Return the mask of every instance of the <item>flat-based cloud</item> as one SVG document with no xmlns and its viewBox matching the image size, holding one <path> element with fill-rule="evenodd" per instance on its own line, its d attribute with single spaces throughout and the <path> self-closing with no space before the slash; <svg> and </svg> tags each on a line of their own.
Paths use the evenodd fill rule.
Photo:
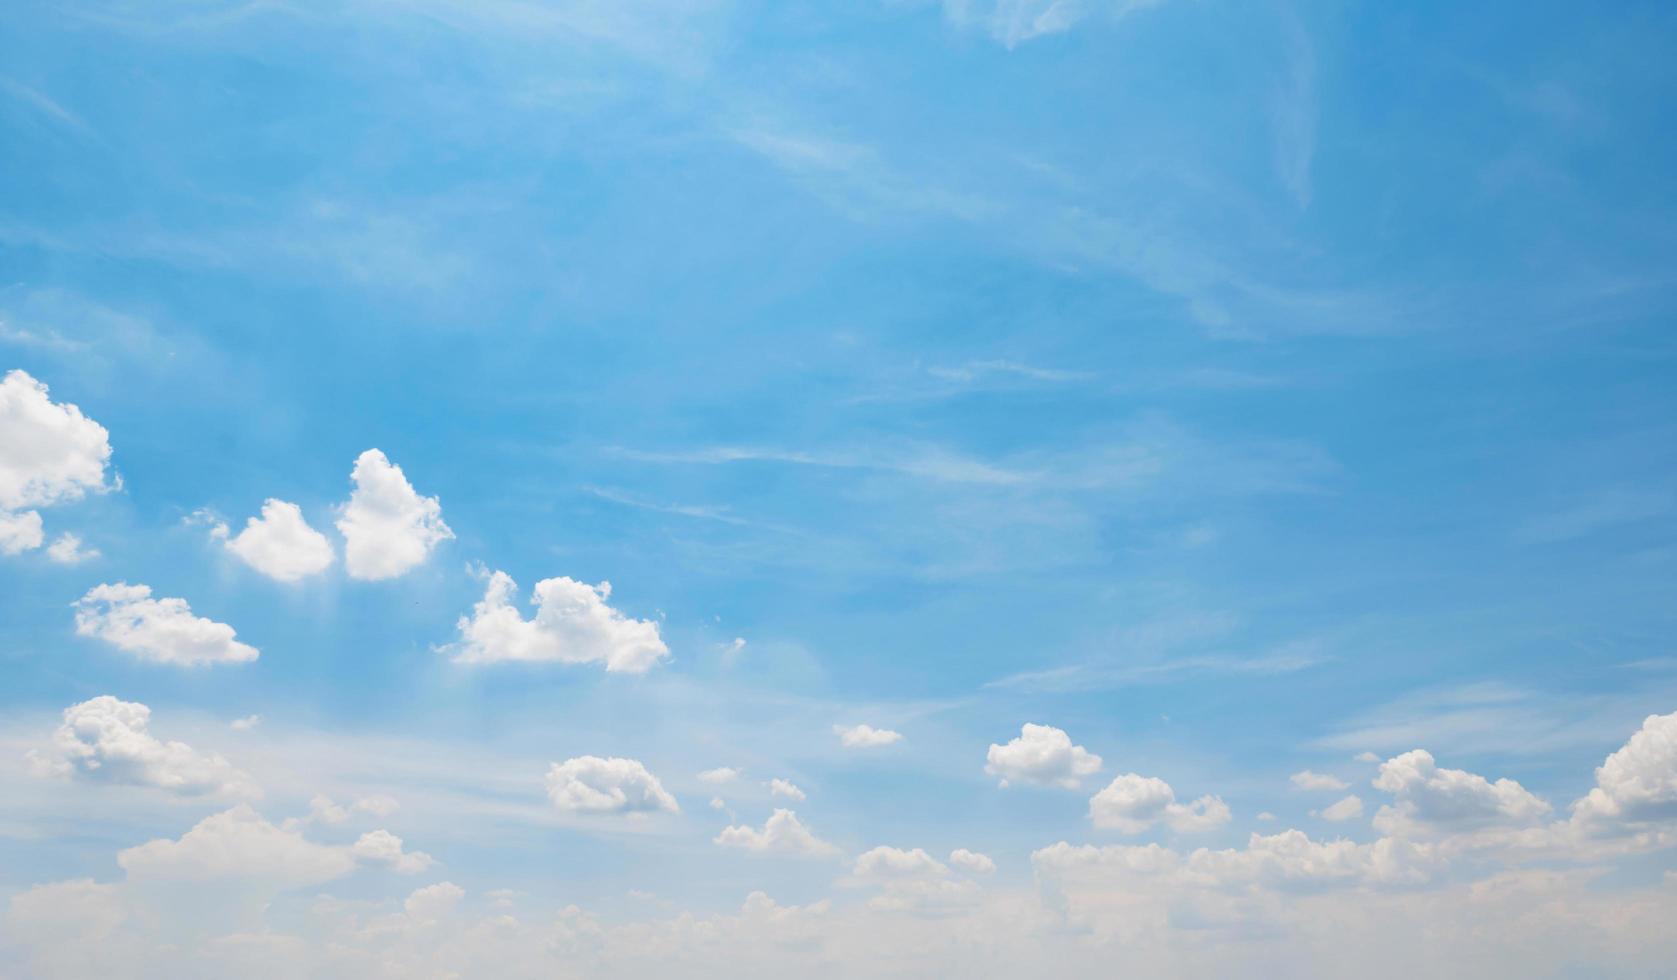
<svg viewBox="0 0 1677 980">
<path fill-rule="evenodd" d="M 260 651 L 238 640 L 232 626 L 194 615 L 184 598 L 152 598 L 149 586 L 123 583 L 96 585 L 75 603 L 76 634 L 98 639 L 145 660 L 176 665 L 191 666 L 255 661 Z"/>
<path fill-rule="evenodd" d="M 609 672 L 644 673 L 669 655 L 656 622 L 629 618 L 607 604 L 612 591 L 609 581 L 594 586 L 562 576 L 539 581 L 533 591 L 534 615 L 527 620 L 512 603 L 517 595 L 517 583 L 502 571 L 489 574 L 485 595 L 457 624 L 461 639 L 452 648 L 455 662 L 467 664 L 514 662 L 602 663 Z"/>
</svg>

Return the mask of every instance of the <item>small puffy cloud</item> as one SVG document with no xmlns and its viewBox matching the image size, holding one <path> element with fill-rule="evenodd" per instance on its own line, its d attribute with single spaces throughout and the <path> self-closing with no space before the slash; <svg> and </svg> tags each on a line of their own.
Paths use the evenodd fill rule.
<svg viewBox="0 0 1677 980">
<path fill-rule="evenodd" d="M 1350 784 L 1331 775 L 1316 773 L 1310 770 L 1304 770 L 1291 775 L 1290 782 L 1294 789 L 1305 791 L 1321 791 L 1332 792 L 1347 789 Z"/>
<path fill-rule="evenodd" d="M 354 488 L 336 525 L 345 538 L 345 564 L 350 577 L 365 580 L 381 580 L 400 576 L 423 562 L 439 542 L 453 537 L 453 532 L 442 519 L 439 499 L 419 495 L 408 481 L 400 467 L 390 462 L 383 452 L 375 448 L 363 452 L 355 462 L 351 475 Z"/>
<path fill-rule="evenodd" d="M 0 555 L 13 555 L 39 548 L 44 540 L 43 523 L 40 514 L 34 510 L 15 514 L 0 509 Z"/>
<path fill-rule="evenodd" d="M 247 805 L 243 804 L 205 818 L 178 840 L 160 839 L 118 852 L 117 861 L 131 878 L 195 881 L 230 880 L 262 881 L 281 888 L 317 885 L 352 872 L 356 862 L 350 848 L 321 845 L 269 823 Z"/>
<path fill-rule="evenodd" d="M 236 640 L 232 626 L 193 615 L 186 600 L 179 598 L 152 599 L 149 586 L 119 583 L 97 585 L 76 603 L 76 632 L 80 635 L 100 639 L 142 659 L 178 665 L 197 665 L 253 661 L 260 655 L 257 649 Z"/>
<path fill-rule="evenodd" d="M 954 866 L 970 873 L 981 874 L 993 873 L 996 869 L 995 862 L 987 855 L 962 848 L 952 851 L 949 857 L 949 863 Z"/>
<path fill-rule="evenodd" d="M 56 564 L 73 565 L 101 557 L 101 552 L 96 548 L 85 547 L 81 538 L 73 533 L 66 532 L 60 535 L 47 549 L 47 557 Z M 0 545 L 2 551 L 4 545 Z"/>
<path fill-rule="evenodd" d="M 246 526 L 238 535 L 229 537 L 226 525 L 217 523 L 212 531 L 213 536 L 224 541 L 226 549 L 253 569 L 280 582 L 294 582 L 323 571 L 334 561 L 334 551 L 327 538 L 307 523 L 299 506 L 293 503 L 271 498 L 264 502 L 260 516 L 248 518 Z"/>
<path fill-rule="evenodd" d="M 786 797 L 798 801 L 803 801 L 807 799 L 806 793 L 790 781 L 780 778 L 773 778 L 770 783 L 771 795 Z"/>
<path fill-rule="evenodd" d="M 1089 817 L 1095 826 L 1132 834 L 1140 833 L 1160 822 L 1179 832 L 1196 832 L 1208 830 L 1229 822 L 1230 810 L 1218 796 L 1204 796 L 1188 804 L 1177 803 L 1172 787 L 1163 780 L 1131 773 L 1118 776 L 1105 788 L 1092 797 L 1089 804 Z"/>
<path fill-rule="evenodd" d="M 836 855 L 839 850 L 831 844 L 819 839 L 800 822 L 792 810 L 776 809 L 760 830 L 747 826 L 730 826 L 721 831 L 713 841 L 718 845 L 756 853 L 808 858 L 821 858 Z"/>
<path fill-rule="evenodd" d="M 1430 752 L 1416 749 L 1383 762 L 1372 785 L 1396 798 L 1391 806 L 1383 806 L 1374 818 L 1374 826 L 1384 833 L 1406 837 L 1446 831 L 1462 831 L 1491 826 L 1529 824 L 1549 813 L 1551 806 L 1524 789 L 1518 782 L 1504 778 L 1492 783 L 1481 776 L 1460 770 L 1439 768 Z"/>
<path fill-rule="evenodd" d="M 903 850 L 886 846 L 878 846 L 858 856 L 852 871 L 853 877 L 874 879 L 931 874 L 938 875 L 947 874 L 949 869 L 922 849 Z"/>
<path fill-rule="evenodd" d="M 407 915 L 418 921 L 435 921 L 448 915 L 456 908 L 465 895 L 464 890 L 451 882 L 445 881 L 417 889 L 408 896 L 404 902 L 403 909 Z"/>
<path fill-rule="evenodd" d="M 1353 761 L 1372 764 L 1382 761 L 1378 755 L 1371 751 L 1363 751 L 1353 757 Z"/>
<path fill-rule="evenodd" d="M 1319 815 L 1326 820 L 1334 822 L 1340 822 L 1355 819 L 1361 817 L 1364 811 L 1363 801 L 1356 795 L 1348 795 L 1343 798 L 1321 810 Z"/>
<path fill-rule="evenodd" d="M 872 748 L 886 746 L 902 740 L 903 736 L 898 732 L 886 729 L 878 729 L 866 724 L 860 724 L 853 726 L 834 725 L 832 730 L 838 735 L 843 746 L 849 748 Z"/>
<path fill-rule="evenodd" d="M 1101 758 L 1081 746 L 1073 745 L 1067 733 L 1054 727 L 1027 723 L 1022 726 L 1021 735 L 1005 745 L 992 744 L 988 750 L 986 772 L 999 778 L 1003 788 L 1016 781 L 1040 785 L 1050 785 L 1070 789 L 1077 789 L 1083 777 L 1093 774 L 1101 769 Z"/>
<path fill-rule="evenodd" d="M 81 499 L 89 491 L 105 490 L 105 471 L 111 452 L 106 428 L 83 415 L 77 405 L 51 402 L 47 386 L 20 370 L 12 370 L 0 382 L 0 513 L 54 505 Z"/>
<path fill-rule="evenodd" d="M 376 817 L 388 816 L 399 808 L 397 801 L 386 796 L 376 796 L 358 799 L 347 806 L 341 805 L 324 795 L 317 795 L 310 800 L 310 811 L 306 817 L 289 819 L 284 825 L 286 829 L 294 829 L 313 823 L 336 825 L 346 822 L 355 814 L 370 814 Z"/>
<path fill-rule="evenodd" d="M 256 795 L 257 791 L 251 779 L 218 754 L 198 752 L 180 741 L 162 741 L 148 732 L 151 709 L 142 703 L 123 701 L 106 694 L 66 708 L 49 752 L 32 754 L 33 760 L 43 772 L 102 782 L 153 787 L 181 796 L 197 796 L 213 794 Z"/>
<path fill-rule="evenodd" d="M 730 783 L 739 778 L 741 771 L 731 767 L 719 767 L 698 773 L 697 778 L 703 782 L 715 785 Z"/>
<path fill-rule="evenodd" d="M 490 575 L 484 599 L 474 605 L 471 615 L 461 617 L 457 624 L 462 639 L 454 646 L 454 662 L 472 664 L 519 662 L 603 663 L 607 671 L 643 673 L 669 654 L 655 621 L 630 619 L 606 603 L 612 591 L 609 581 L 593 586 L 563 576 L 539 581 L 532 594 L 536 610 L 532 619 L 525 619 L 512 603 L 518 589 L 511 577 L 498 570 Z"/>
<path fill-rule="evenodd" d="M 365 863 L 389 868 L 403 874 L 414 874 L 424 871 L 434 863 L 434 859 L 424 852 L 404 851 L 402 839 L 386 830 L 378 829 L 361 835 L 352 847 L 355 857 Z"/>
<path fill-rule="evenodd" d="M 1597 786 L 1573 806 L 1575 819 L 1596 824 L 1611 822 L 1633 823 L 1677 817 L 1677 712 L 1666 715 L 1649 715 L 1624 746 L 1612 753 L 1596 771 Z"/>
<path fill-rule="evenodd" d="M 726 803 L 721 797 L 712 797 L 709 802 L 709 806 L 713 809 L 720 810 L 726 808 Z"/>
<path fill-rule="evenodd" d="M 948 867 L 919 848 L 906 850 L 883 846 L 874 848 L 857 858 L 848 884 L 876 884 L 882 891 L 868 902 L 868 907 L 876 911 L 943 911 L 974 902 L 982 893 L 974 881 L 952 878 Z"/>
<path fill-rule="evenodd" d="M 632 759 L 583 756 L 552 765 L 547 775 L 548 794 L 557 808 L 572 812 L 637 814 L 664 811 L 674 813 L 679 812 L 678 804 L 641 762 Z"/>
<path fill-rule="evenodd" d="M 260 725 L 262 718 L 260 714 L 254 714 L 247 716 L 235 719 L 229 723 L 229 727 L 236 731 L 249 731 L 253 730 Z"/>
</svg>

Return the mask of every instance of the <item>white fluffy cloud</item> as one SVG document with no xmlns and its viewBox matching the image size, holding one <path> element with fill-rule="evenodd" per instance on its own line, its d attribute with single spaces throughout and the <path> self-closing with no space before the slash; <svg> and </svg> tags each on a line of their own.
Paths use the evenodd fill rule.
<svg viewBox="0 0 1677 980">
<path fill-rule="evenodd" d="M 253 661 L 259 657 L 258 649 L 236 640 L 232 626 L 193 615 L 187 602 L 180 598 L 152 599 L 149 586 L 119 583 L 97 585 L 76 603 L 76 631 L 79 635 L 97 638 L 144 659 L 178 665 L 196 665 Z"/>
<path fill-rule="evenodd" d="M 14 555 L 40 547 L 44 540 L 43 523 L 40 514 L 34 511 L 15 513 L 0 510 L 0 555 Z"/>
<path fill-rule="evenodd" d="M 770 783 L 771 795 L 786 797 L 798 801 L 803 801 L 807 799 L 805 792 L 789 780 L 778 778 L 773 778 Z"/>
<path fill-rule="evenodd" d="M 102 553 L 96 548 L 84 548 L 82 539 L 76 534 L 67 532 L 60 535 L 47 550 L 48 559 L 58 564 L 74 565 L 100 557 Z"/>
<path fill-rule="evenodd" d="M 1320 815 L 1323 819 L 1334 822 L 1341 822 L 1361 817 L 1364 811 L 1363 801 L 1357 795 L 1349 795 L 1321 810 Z"/>
<path fill-rule="evenodd" d="M 325 536 L 307 524 L 299 505 L 271 498 L 264 502 L 260 516 L 249 518 L 245 527 L 239 534 L 230 537 L 226 525 L 217 523 L 212 533 L 224 542 L 227 549 L 251 568 L 277 581 L 292 582 L 324 571 L 334 561 L 334 550 Z"/>
<path fill-rule="evenodd" d="M 404 900 L 403 909 L 407 915 L 420 922 L 434 922 L 452 913 L 464 897 L 465 890 L 451 882 L 445 881 L 417 889 Z"/>
<path fill-rule="evenodd" d="M 47 386 L 20 370 L 13 370 L 0 379 L 0 553 L 13 554 L 38 547 L 43 541 L 41 516 L 30 508 L 51 506 L 81 499 L 88 491 L 106 490 L 105 473 L 111 452 L 107 431 L 72 404 L 51 402 Z"/>
<path fill-rule="evenodd" d="M 878 886 L 881 892 L 867 902 L 870 910 L 891 912 L 911 911 L 944 913 L 953 908 L 974 903 L 982 892 L 974 881 L 952 877 L 949 868 L 918 847 L 909 851 L 880 845 L 857 857 L 848 884 Z"/>
<path fill-rule="evenodd" d="M 205 818 L 178 840 L 158 839 L 120 852 L 116 860 L 131 878 L 203 881 L 223 879 L 258 880 L 280 887 L 300 887 L 320 884 L 352 872 L 356 863 L 350 848 L 321 845 L 269 823 L 247 805 L 243 804 Z"/>
<path fill-rule="evenodd" d="M 552 764 L 547 776 L 548 793 L 554 805 L 563 810 L 582 813 L 612 813 L 635 814 L 663 811 L 674 813 L 680 811 L 676 800 L 640 762 L 632 759 L 583 756 Z"/>
<path fill-rule="evenodd" d="M 852 875 L 858 878 L 870 878 L 875 879 L 928 874 L 940 875 L 947 874 L 950 869 L 921 849 L 903 850 L 886 846 L 878 846 L 860 855 L 853 866 Z"/>
<path fill-rule="evenodd" d="M 154 787 L 183 797 L 211 794 L 256 795 L 252 780 L 215 753 L 200 753 L 180 741 L 162 741 L 149 733 L 150 707 L 104 695 L 73 705 L 63 711 L 63 722 L 53 735 L 51 751 L 34 755 L 36 763 L 47 772 L 97 781 Z"/>
<path fill-rule="evenodd" d="M 420 851 L 404 851 L 402 839 L 387 830 L 377 829 L 361 835 L 352 847 L 353 856 L 365 863 L 390 868 L 402 874 L 415 874 L 428 869 L 435 861 L 430 855 Z"/>
<path fill-rule="evenodd" d="M 1021 782 L 1077 789 L 1083 778 L 1101 769 L 1101 758 L 1074 744 L 1065 731 L 1049 726 L 1027 723 L 1022 726 L 1021 735 L 1005 745 L 991 744 L 988 750 L 986 772 L 999 778 L 1003 788 L 1013 782 Z"/>
<path fill-rule="evenodd" d="M 1492 783 L 1481 776 L 1460 770 L 1439 768 L 1430 752 L 1418 748 L 1383 762 L 1372 785 L 1396 798 L 1393 804 L 1381 808 L 1374 820 L 1375 827 L 1384 833 L 1408 837 L 1497 826 L 1531 824 L 1551 811 L 1549 805 L 1523 788 L 1518 782 L 1504 778 Z"/>
<path fill-rule="evenodd" d="M 1290 782 L 1294 789 L 1305 791 L 1340 791 L 1349 787 L 1348 783 L 1331 775 L 1318 773 L 1308 770 L 1304 770 L 1291 775 Z"/>
<path fill-rule="evenodd" d="M 1209 830 L 1228 822 L 1230 815 L 1229 807 L 1217 796 L 1204 796 L 1188 804 L 1177 803 L 1173 789 L 1164 780 L 1131 773 L 1118 776 L 1089 801 L 1089 817 L 1095 826 L 1132 834 L 1141 833 L 1159 822 L 1179 832 L 1195 832 Z"/>
<path fill-rule="evenodd" d="M 831 844 L 818 838 L 800 822 L 792 810 L 776 809 L 761 829 L 740 825 L 725 827 L 713 841 L 718 845 L 757 853 L 812 858 L 828 857 L 838 854 L 838 849 Z"/>
<path fill-rule="evenodd" d="M 1624 746 L 1612 753 L 1596 771 L 1597 786 L 1574 805 L 1575 818 L 1595 826 L 1611 821 L 1633 824 L 1649 820 L 1677 818 L 1677 712 L 1665 715 L 1649 715 Z"/>
<path fill-rule="evenodd" d="M 718 785 L 732 782 L 738 778 L 741 774 L 740 770 L 729 767 L 719 767 L 698 773 L 697 777 L 700 781 L 714 785 Z"/>
<path fill-rule="evenodd" d="M 996 869 L 996 864 L 990 857 L 984 854 L 962 848 L 953 850 L 949 856 L 949 863 L 954 866 L 970 873 L 983 874 L 993 873 Z"/>
<path fill-rule="evenodd" d="M 834 725 L 832 730 L 839 736 L 841 744 L 848 748 L 870 748 L 886 746 L 902 740 L 903 736 L 898 732 L 886 729 L 877 729 L 867 724 L 860 724 L 853 726 Z"/>
<path fill-rule="evenodd" d="M 498 570 L 489 576 L 485 596 L 457 625 L 462 638 L 455 647 L 455 662 L 477 664 L 513 661 L 526 662 L 603 663 L 607 671 L 641 673 L 652 668 L 669 653 L 654 621 L 629 619 L 606 603 L 612 591 L 609 581 L 593 586 L 563 576 L 538 581 L 533 593 L 535 615 L 526 621 L 512 603 L 518 589 L 514 580 Z"/>
<path fill-rule="evenodd" d="M 425 561 L 437 544 L 454 536 L 442 519 L 439 499 L 419 495 L 398 466 L 390 462 L 383 452 L 375 448 L 363 452 L 356 460 L 350 477 L 355 487 L 336 525 L 345 538 L 345 564 L 350 577 L 365 580 L 381 580 L 400 576 Z"/>
</svg>

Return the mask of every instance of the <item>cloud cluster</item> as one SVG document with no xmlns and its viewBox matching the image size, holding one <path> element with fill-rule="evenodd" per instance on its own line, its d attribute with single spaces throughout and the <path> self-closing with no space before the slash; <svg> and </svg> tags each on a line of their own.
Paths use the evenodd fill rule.
<svg viewBox="0 0 1677 980">
<path fill-rule="evenodd" d="M 641 762 L 632 759 L 583 756 L 552 764 L 546 778 L 548 794 L 555 806 L 568 812 L 598 814 L 642 814 L 662 811 L 673 813 L 680 812 L 676 800 L 646 768 Z"/>
<path fill-rule="evenodd" d="M 1178 832 L 1189 833 L 1213 829 L 1230 821 L 1230 809 L 1219 796 L 1203 796 L 1189 804 L 1177 803 L 1173 788 L 1162 779 L 1130 773 L 1119 776 L 1089 800 L 1089 816 L 1095 827 L 1113 829 L 1129 834 L 1139 834 L 1160 823 Z"/>
<path fill-rule="evenodd" d="M 1396 798 L 1376 814 L 1374 827 L 1393 836 L 1419 837 L 1442 832 L 1456 832 L 1498 825 L 1511 826 L 1532 824 L 1549 813 L 1551 807 L 1513 780 L 1502 778 L 1493 783 L 1474 773 L 1438 767 L 1431 753 L 1418 748 L 1383 762 L 1372 785 Z"/>
<path fill-rule="evenodd" d="M 159 839 L 121 851 L 116 860 L 130 877 L 186 881 L 243 880 L 264 883 L 281 888 L 312 886 L 346 875 L 357 866 L 352 849 L 318 844 L 268 822 L 247 804 L 243 804 L 205 818 L 177 840 Z"/>
<path fill-rule="evenodd" d="M 40 547 L 44 539 L 42 519 L 35 509 L 77 501 L 87 494 L 107 489 L 105 471 L 111 455 L 107 429 L 83 414 L 77 405 L 52 402 L 47 386 L 23 371 L 13 369 L 0 380 L 0 554 L 14 554 Z"/>
<path fill-rule="evenodd" d="M 147 661 L 188 666 L 255 661 L 260 651 L 237 640 L 235 630 L 230 625 L 195 616 L 184 598 L 152 599 L 149 586 L 123 583 L 96 585 L 75 603 L 76 634 L 98 639 Z"/>
<path fill-rule="evenodd" d="M 821 858 L 835 856 L 839 850 L 833 845 L 818 838 L 799 821 L 794 811 L 784 809 L 776 809 L 760 830 L 743 824 L 725 827 L 713 841 L 720 846 L 761 854 L 808 858 Z"/>
<path fill-rule="evenodd" d="M 467 664 L 518 662 L 602 663 L 609 672 L 644 673 L 670 654 L 654 621 L 630 619 L 606 603 L 612 591 L 609 581 L 593 586 L 563 576 L 539 581 L 533 591 L 534 616 L 526 620 L 513 605 L 518 585 L 504 572 L 496 571 L 489 575 L 484 599 L 475 604 L 471 614 L 458 620 L 460 639 L 454 648 L 454 661 Z"/>
<path fill-rule="evenodd" d="M 255 783 L 218 754 L 199 752 L 182 742 L 159 740 L 148 731 L 152 712 L 147 705 L 104 695 L 73 705 L 62 712 L 63 722 L 53 735 L 51 751 L 33 754 L 38 767 L 45 772 L 101 782 L 153 787 L 179 796 L 224 795 L 257 795 Z"/>
<path fill-rule="evenodd" d="M 1004 745 L 993 744 L 988 748 L 986 772 L 999 778 L 1003 787 L 1019 782 L 1073 789 L 1079 788 L 1082 779 L 1100 770 L 1102 762 L 1100 757 L 1073 743 L 1065 731 L 1049 726 L 1027 723 L 1022 726 L 1021 735 Z"/>
</svg>

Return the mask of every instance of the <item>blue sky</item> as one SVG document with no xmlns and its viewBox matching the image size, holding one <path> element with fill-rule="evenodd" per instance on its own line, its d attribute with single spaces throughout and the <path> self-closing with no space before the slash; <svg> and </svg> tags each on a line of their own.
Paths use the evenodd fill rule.
<svg viewBox="0 0 1677 980">
<path fill-rule="evenodd" d="M 1070 972 L 1335 974 L 1384 920 L 1430 929 L 1494 886 L 1493 923 L 1422 962 L 1405 944 L 1359 969 L 1445 973 L 1496 955 L 1510 972 L 1638 976 L 1677 952 L 1654 922 L 1677 901 L 1669 808 L 1677 803 L 1677 387 L 1672 12 L 1661 4 L 1236 4 L 1197 0 L 861 2 L 24 2 L 0 28 L 0 373 L 8 374 L 0 467 L 0 901 L 11 902 L 0 973 L 213 976 L 253 949 L 275 974 L 553 975 L 554 915 L 595 939 L 561 958 L 585 975 L 725 972 L 678 922 L 708 923 L 740 956 L 729 975 L 773 974 L 786 954 L 817 975 L 1014 974 L 1050 956 Z M 1148 846 L 1244 862 L 1290 828 L 1356 863 L 1401 844 L 1413 876 L 1363 874 L 1285 901 L 1261 880 L 1133 879 L 1111 870 Z M 260 652 L 240 661 L 217 633 L 195 666 L 168 627 L 127 647 L 76 621 L 97 586 L 142 584 Z M 401 474 L 363 499 L 404 516 L 351 537 L 352 468 L 373 447 Z M 784 806 L 827 848 L 722 844 Z M 248 867 L 192 866 L 190 831 L 224 816 Z M 295 505 L 307 535 L 236 542 L 269 499 Z M 1092 772 L 1026 731 L 1050 727 L 1102 763 Z M 834 729 L 864 724 L 901 736 L 885 745 L 846 746 Z M 1520 910 L 1544 896 L 1582 910 L 1566 927 Z M 511 608 L 474 612 L 497 571 L 512 579 Z M 389 859 L 361 837 L 382 828 L 426 859 Z M 1129 774 L 1168 782 L 1175 804 L 1141 802 Z M 318 874 L 264 878 L 266 846 Z M 629 792 L 601 807 L 575 806 L 575 786 Z M 1461 779 L 1399 762 L 1421 748 Z M 162 864 L 117 856 L 179 840 Z M 517 918 L 517 938 L 483 938 L 498 915 Z M 853 935 L 885 937 L 860 961 Z"/>
</svg>

